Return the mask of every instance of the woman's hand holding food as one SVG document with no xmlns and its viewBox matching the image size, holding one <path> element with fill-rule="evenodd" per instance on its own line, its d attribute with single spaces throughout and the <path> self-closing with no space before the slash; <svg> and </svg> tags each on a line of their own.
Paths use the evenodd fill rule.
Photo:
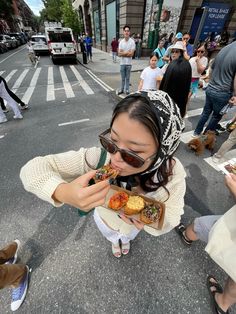
<svg viewBox="0 0 236 314">
<path fill-rule="evenodd" d="M 88 186 L 89 182 L 95 175 L 96 171 L 91 171 L 68 183 L 63 183 L 58 186 L 54 192 L 52 198 L 56 201 L 70 205 L 74 207 L 77 207 L 84 211 L 88 212 L 88 211 L 97 206 L 104 204 L 106 196 L 108 192 L 110 187 L 109 180 L 105 180 L 90 186 Z"/>
<path fill-rule="evenodd" d="M 134 225 L 138 230 L 142 230 L 144 227 L 144 223 L 141 222 L 136 220 L 137 219 L 132 218 L 129 218 L 125 215 L 121 213 L 120 212 L 119 216 L 124 222 L 130 225 Z"/>
</svg>

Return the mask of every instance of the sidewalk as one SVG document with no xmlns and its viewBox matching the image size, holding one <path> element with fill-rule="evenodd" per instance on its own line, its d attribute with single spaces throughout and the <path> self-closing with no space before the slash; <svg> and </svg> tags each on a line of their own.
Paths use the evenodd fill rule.
<svg viewBox="0 0 236 314">
<path fill-rule="evenodd" d="M 117 57 L 117 61 L 115 64 L 112 60 L 110 53 L 102 51 L 98 49 L 94 48 L 92 48 L 93 58 L 93 62 L 88 62 L 88 64 L 83 64 L 82 54 L 79 51 L 77 58 L 79 62 L 87 68 L 93 71 L 93 72 L 104 73 L 120 73 L 120 68 L 119 57 Z M 132 72 L 142 71 L 143 69 L 149 65 L 149 57 L 142 57 L 140 60 L 132 59 Z"/>
</svg>

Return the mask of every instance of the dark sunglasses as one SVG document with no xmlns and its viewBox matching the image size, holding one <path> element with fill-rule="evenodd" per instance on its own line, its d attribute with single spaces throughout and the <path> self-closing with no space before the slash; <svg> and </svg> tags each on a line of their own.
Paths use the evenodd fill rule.
<svg viewBox="0 0 236 314">
<path fill-rule="evenodd" d="M 206 51 L 200 50 L 198 50 L 197 53 L 204 53 Z"/>
<path fill-rule="evenodd" d="M 172 49 L 171 52 L 172 53 L 180 53 L 180 50 L 176 49 Z"/>
<path fill-rule="evenodd" d="M 110 133 L 110 129 L 107 129 L 107 130 L 100 134 L 99 136 L 100 142 L 104 149 L 111 154 L 114 154 L 118 152 L 120 153 L 123 160 L 129 165 L 135 168 L 139 168 L 143 166 L 145 162 L 151 160 L 155 159 L 156 155 L 156 153 L 148 158 L 146 159 L 141 158 L 141 157 L 134 153 L 128 150 L 122 149 L 121 149 L 109 138 L 104 135 L 106 135 Z"/>
</svg>

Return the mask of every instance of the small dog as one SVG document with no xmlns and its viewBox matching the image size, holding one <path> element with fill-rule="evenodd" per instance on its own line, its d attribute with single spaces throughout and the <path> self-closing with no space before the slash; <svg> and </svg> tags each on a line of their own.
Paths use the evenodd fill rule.
<svg viewBox="0 0 236 314">
<path fill-rule="evenodd" d="M 211 153 L 213 153 L 214 145 L 215 147 L 216 136 L 214 131 L 208 130 L 205 134 L 191 140 L 190 141 L 188 144 L 188 145 L 191 149 L 191 150 L 195 151 L 196 155 L 200 155 L 203 153 L 204 149 L 205 148 L 211 151 Z"/>
</svg>

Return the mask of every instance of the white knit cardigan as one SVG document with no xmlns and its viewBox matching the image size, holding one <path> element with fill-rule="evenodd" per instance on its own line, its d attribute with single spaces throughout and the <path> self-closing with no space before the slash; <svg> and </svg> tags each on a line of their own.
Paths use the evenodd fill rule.
<svg viewBox="0 0 236 314">
<path fill-rule="evenodd" d="M 93 147 L 89 149 L 82 148 L 77 151 L 71 151 L 63 153 L 41 157 L 37 157 L 29 161 L 21 170 L 20 177 L 26 190 L 57 207 L 62 206 L 62 203 L 55 202 L 52 198 L 53 193 L 59 184 L 69 182 L 91 170 L 85 162 L 85 154 L 90 163 L 94 165 L 98 163 L 101 152 L 100 148 Z M 173 175 L 169 177 L 169 181 L 166 186 L 170 194 L 169 199 L 166 190 L 161 187 L 157 191 L 148 193 L 145 195 L 165 203 L 166 208 L 163 226 L 161 230 L 157 230 L 147 226 L 143 227 L 145 231 L 155 236 L 159 236 L 172 230 L 175 226 L 179 224 L 181 215 L 185 212 L 183 211 L 184 203 L 184 197 L 186 189 L 185 179 L 186 175 L 185 171 L 179 160 L 175 158 L 175 164 L 173 168 Z M 135 227 L 127 224 L 117 216 L 117 213 L 100 206 L 97 210 L 100 216 L 105 222 L 109 226 L 113 229 L 118 231 L 123 234 L 127 234 Z M 109 162 L 110 158 L 108 153 L 105 164 Z"/>
</svg>

